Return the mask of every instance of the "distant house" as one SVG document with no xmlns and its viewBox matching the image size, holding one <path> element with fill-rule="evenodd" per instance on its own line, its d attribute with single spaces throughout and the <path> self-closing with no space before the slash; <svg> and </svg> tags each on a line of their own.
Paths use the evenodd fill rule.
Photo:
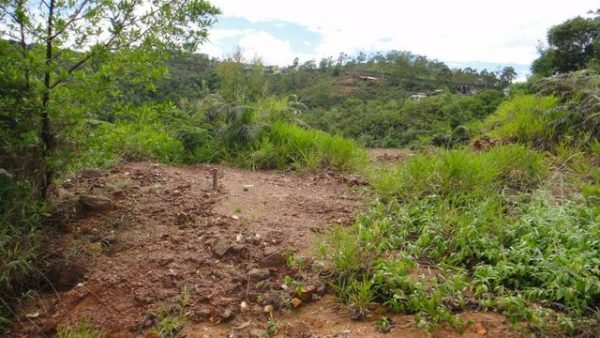
<svg viewBox="0 0 600 338">
<path fill-rule="evenodd" d="M 428 96 L 424 93 L 416 93 L 412 95 L 410 95 L 410 98 L 417 101 L 421 101 L 423 99 L 427 97 Z"/>
<path fill-rule="evenodd" d="M 280 67 L 276 65 L 270 65 L 264 67 L 264 73 L 267 74 L 281 74 L 282 72 Z"/>
</svg>

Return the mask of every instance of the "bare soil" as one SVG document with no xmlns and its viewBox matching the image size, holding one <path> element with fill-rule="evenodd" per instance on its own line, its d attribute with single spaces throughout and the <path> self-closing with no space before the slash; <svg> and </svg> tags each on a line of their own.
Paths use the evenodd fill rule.
<svg viewBox="0 0 600 338">
<path fill-rule="evenodd" d="M 16 324 L 8 333 L 9 337 L 54 336 L 59 326 L 84 320 L 106 332 L 108 337 L 156 337 L 152 330 L 159 326 L 159 314 L 184 314 L 189 319 L 181 334 L 187 337 L 258 337 L 266 333 L 269 321 L 277 326 L 276 337 L 426 337 L 427 333 L 417 328 L 411 316 L 393 315 L 394 327 L 387 335 L 376 332 L 373 320 L 364 322 L 352 321 L 346 309 L 334 299 L 331 292 L 317 272 L 319 264 L 313 257 L 319 234 L 327 231 L 333 223 L 348 225 L 356 213 L 370 199 L 362 195 L 359 180 L 326 171 L 304 175 L 271 171 L 253 172 L 221 166 L 202 165 L 173 167 L 145 161 L 124 163 L 105 173 L 93 170 L 83 171 L 57 188 L 54 224 L 60 231 L 49 243 L 48 250 L 58 262 L 49 275 L 55 289 L 40 294 L 22 306 Z M 501 316 L 491 313 L 466 313 L 462 316 L 475 322 L 465 333 L 466 337 L 504 337 L 517 336 Z M 441 328 L 434 336 L 454 337 L 460 334 L 450 329 Z M 212 190 L 212 170 L 217 170 L 219 181 L 218 190 Z M 286 279 L 297 284 L 285 286 Z"/>
</svg>

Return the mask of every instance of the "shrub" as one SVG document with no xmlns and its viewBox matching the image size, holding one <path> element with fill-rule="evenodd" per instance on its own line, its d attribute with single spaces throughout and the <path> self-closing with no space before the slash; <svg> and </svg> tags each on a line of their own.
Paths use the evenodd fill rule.
<svg viewBox="0 0 600 338">
<path fill-rule="evenodd" d="M 182 141 L 178 140 L 162 128 L 154 125 L 141 122 L 119 122 L 114 124 L 105 122 L 101 122 L 91 127 L 88 140 L 84 146 L 84 152 L 76 166 L 83 166 L 102 167 L 112 163 L 119 158 L 128 159 L 138 159 L 147 158 L 169 163 L 180 163 L 184 158 L 185 147 Z"/>
</svg>

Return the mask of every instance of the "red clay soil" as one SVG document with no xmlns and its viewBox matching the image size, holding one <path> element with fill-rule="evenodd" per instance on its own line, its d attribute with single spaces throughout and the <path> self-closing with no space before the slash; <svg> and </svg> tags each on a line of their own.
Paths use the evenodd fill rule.
<svg viewBox="0 0 600 338">
<path fill-rule="evenodd" d="M 16 323 L 7 336 L 12 337 L 53 336 L 59 326 L 84 320 L 106 332 L 108 337 L 156 337 L 152 330 L 159 326 L 159 313 L 184 314 L 189 319 L 181 334 L 186 337 L 258 337 L 265 334 L 269 319 L 278 326 L 276 337 L 427 337 L 426 333 L 417 329 L 411 316 L 392 316 L 396 326 L 387 334 L 378 333 L 373 322 L 353 322 L 344 307 L 334 300 L 325 284 L 312 267 L 317 262 L 312 259 L 316 238 L 334 223 L 348 224 L 367 200 L 345 182 L 356 182 L 328 172 L 302 175 L 276 172 L 252 172 L 220 166 L 171 167 L 148 162 L 123 163 L 107 173 L 87 169 L 67 182 L 55 192 L 58 202 L 56 224 L 61 230 L 48 249 L 60 262 L 48 276 L 57 290 L 43 293 L 22 307 Z M 466 337 L 515 337 L 501 316 L 495 314 L 465 313 L 464 317 L 475 322 L 465 333 Z M 298 290 L 284 285 L 286 275 L 301 283 L 301 302 L 296 309 L 290 301 Z M 461 336 L 451 329 L 441 329 L 432 336 L 446 337 Z M 218 169 L 219 189 L 212 191 L 212 169 Z M 289 264 L 290 257 L 303 258 L 303 264 Z"/>
</svg>

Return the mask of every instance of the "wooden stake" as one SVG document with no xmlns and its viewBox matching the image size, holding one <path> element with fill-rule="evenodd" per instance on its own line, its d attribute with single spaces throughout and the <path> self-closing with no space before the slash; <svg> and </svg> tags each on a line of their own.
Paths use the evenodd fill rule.
<svg viewBox="0 0 600 338">
<path fill-rule="evenodd" d="M 212 169 L 212 190 L 216 191 L 217 189 L 218 191 L 218 172 L 216 168 Z"/>
</svg>

